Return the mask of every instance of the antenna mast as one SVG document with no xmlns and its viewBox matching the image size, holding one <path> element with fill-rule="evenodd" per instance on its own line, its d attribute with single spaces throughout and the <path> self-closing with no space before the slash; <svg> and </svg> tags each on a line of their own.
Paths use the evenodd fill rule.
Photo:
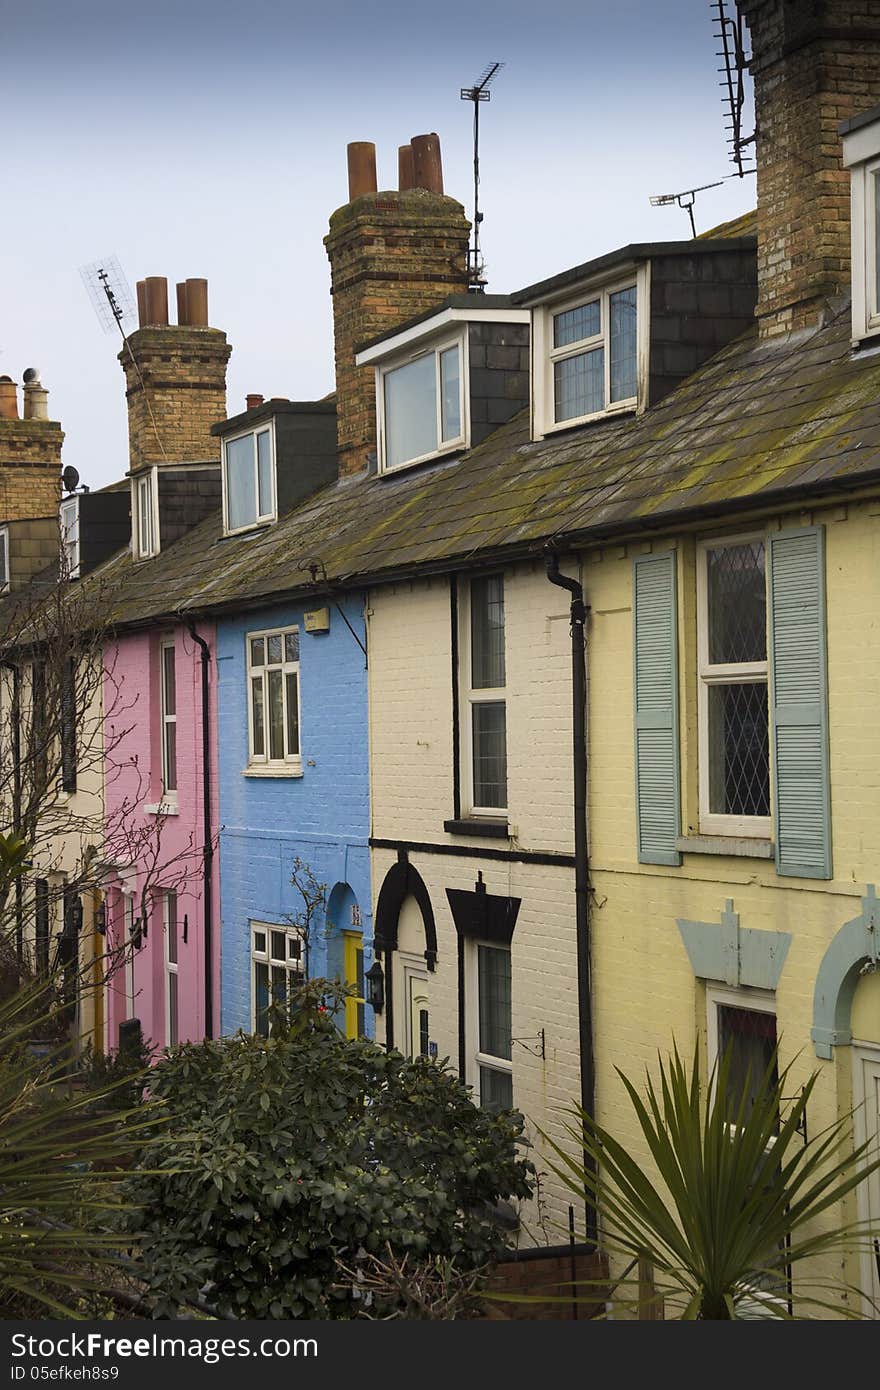
<svg viewBox="0 0 880 1390">
<path fill-rule="evenodd" d="M 167 457 L 140 368 L 133 351 L 124 324 L 126 320 L 132 321 L 135 316 L 134 302 L 129 285 L 116 256 L 111 255 L 89 265 L 80 266 L 80 276 L 91 301 L 99 322 L 105 333 L 118 329 L 138 377 L 155 437 L 163 457 Z"/>
<path fill-rule="evenodd" d="M 460 99 L 472 102 L 474 109 L 473 129 L 474 147 L 473 165 L 474 169 L 474 197 L 473 244 L 468 253 L 469 269 L 469 288 L 476 292 L 484 292 L 486 280 L 483 274 L 484 267 L 480 253 L 480 225 L 484 217 L 479 208 L 479 113 L 480 103 L 491 99 L 490 84 L 504 63 L 496 60 L 485 68 L 472 87 L 460 89 Z"/>
<path fill-rule="evenodd" d="M 721 46 L 715 55 L 723 60 L 723 65 L 716 70 L 722 74 L 719 84 L 724 92 L 723 100 L 729 120 L 725 127 L 729 132 L 728 139 L 730 158 L 736 167 L 739 178 L 755 171 L 744 167 L 746 147 L 755 143 L 755 132 L 748 136 L 743 136 L 742 129 L 743 110 L 745 102 L 745 74 L 751 59 L 745 52 L 744 41 L 745 28 L 743 18 L 735 4 L 733 16 L 727 14 L 727 0 L 710 0 L 710 7 L 719 30 L 714 36 Z"/>
</svg>

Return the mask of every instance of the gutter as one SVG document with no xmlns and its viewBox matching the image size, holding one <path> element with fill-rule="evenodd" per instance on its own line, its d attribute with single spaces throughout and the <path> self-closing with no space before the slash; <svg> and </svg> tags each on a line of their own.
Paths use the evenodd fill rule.
<svg viewBox="0 0 880 1390">
<path fill-rule="evenodd" d="M 544 551 L 547 578 L 553 584 L 568 591 L 571 596 L 570 614 L 572 686 L 575 864 L 577 979 L 578 985 L 578 1020 L 581 1088 L 580 1106 L 589 1117 L 594 1118 L 595 1088 L 591 979 L 590 885 L 587 828 L 586 665 L 585 625 L 587 611 L 580 582 L 560 574 L 558 554 L 549 544 Z M 584 1190 L 587 1242 L 595 1247 L 598 1232 L 596 1206 Z M 589 1154 L 583 1150 L 585 1173 L 594 1174 L 595 1166 Z"/>
<path fill-rule="evenodd" d="M 211 811 L 209 687 L 210 650 L 207 641 L 197 632 L 193 618 L 184 617 L 184 621 L 192 638 L 200 648 L 201 665 L 203 786 L 203 893 L 204 915 L 204 1036 L 209 1039 L 213 1037 L 213 974 L 212 967 L 213 859 L 214 855 L 211 818 Z"/>
</svg>

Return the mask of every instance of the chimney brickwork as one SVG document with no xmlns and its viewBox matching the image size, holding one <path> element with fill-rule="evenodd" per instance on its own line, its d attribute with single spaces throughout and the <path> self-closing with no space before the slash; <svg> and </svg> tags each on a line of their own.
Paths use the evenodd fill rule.
<svg viewBox="0 0 880 1390">
<path fill-rule="evenodd" d="M 880 103 L 880 0 L 738 0 L 740 10 L 749 27 L 755 92 L 758 225 L 758 316 L 762 335 L 769 336 L 820 323 L 828 301 L 850 292 L 850 197 L 848 172 L 842 166 L 839 123 Z"/>
<path fill-rule="evenodd" d="M 129 336 L 128 344 L 118 355 L 126 377 L 131 471 L 148 464 L 219 463 L 219 439 L 211 434 L 211 426 L 226 417 L 226 369 L 231 350 L 224 332 L 206 326 L 170 325 L 167 321 L 167 282 L 155 276 L 137 285 L 141 326 Z M 187 281 L 182 293 L 178 293 L 178 305 L 189 303 L 190 315 L 207 321 L 207 290 L 204 281 Z"/>
<path fill-rule="evenodd" d="M 57 518 L 61 499 L 61 451 L 64 435 L 58 422 L 39 417 L 18 418 L 16 385 L 7 377 L 0 382 L 3 407 L 0 411 L 0 522 L 41 518 Z M 46 391 L 40 386 L 41 409 L 45 409 Z"/>
<path fill-rule="evenodd" d="M 357 165 L 352 171 L 352 200 L 332 214 L 325 245 L 330 262 L 334 320 L 339 468 L 342 476 L 363 471 L 377 447 L 374 368 L 355 366 L 355 353 L 361 346 L 441 303 L 452 294 L 468 292 L 468 251 L 470 227 L 461 204 L 448 196 L 421 187 L 357 193 L 371 163 L 362 144 L 357 145 Z M 439 144 L 431 168 L 431 179 L 439 179 Z"/>
</svg>

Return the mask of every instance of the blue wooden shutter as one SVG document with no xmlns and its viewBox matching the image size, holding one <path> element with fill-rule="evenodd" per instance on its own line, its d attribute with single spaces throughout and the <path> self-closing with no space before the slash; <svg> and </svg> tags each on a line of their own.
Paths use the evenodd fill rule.
<svg viewBox="0 0 880 1390">
<path fill-rule="evenodd" d="M 636 796 L 639 862 L 679 866 L 682 857 L 675 847 L 680 830 L 676 567 L 674 551 L 635 558 L 633 569 L 633 596 Z"/>
<path fill-rule="evenodd" d="M 770 653 L 769 696 L 773 746 L 773 772 L 777 871 L 783 875 L 828 879 L 832 876 L 828 738 L 824 527 L 794 528 L 774 534 L 769 540 L 770 614 Z"/>
</svg>

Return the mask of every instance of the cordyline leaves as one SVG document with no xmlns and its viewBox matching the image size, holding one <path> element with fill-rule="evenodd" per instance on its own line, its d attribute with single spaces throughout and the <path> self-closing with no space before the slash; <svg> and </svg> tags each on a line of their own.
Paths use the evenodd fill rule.
<svg viewBox="0 0 880 1390">
<path fill-rule="evenodd" d="M 138 1117 L 105 1108 L 118 1082 L 99 1087 L 84 1087 L 73 1082 L 70 1047 L 56 1045 L 39 1057 L 28 1047 L 36 1013 L 48 1020 L 60 1007 L 57 979 L 47 979 L 22 986 L 0 1004 L 0 1290 L 0 1307 L 11 1317 L 36 1304 L 60 1316 L 80 1316 L 79 1298 L 108 1286 L 117 1267 L 118 1237 L 105 1230 L 105 1222 L 121 1208 L 115 1189 L 125 1173 L 121 1165 L 143 1144 L 143 1124 L 156 1122 L 155 1107 L 136 1112 Z"/>
<path fill-rule="evenodd" d="M 638 1281 L 630 1275 L 639 1259 L 651 1263 L 658 1293 L 681 1318 L 724 1319 L 752 1315 L 788 1318 L 790 1280 L 800 1316 L 825 1308 L 841 1316 L 860 1317 L 863 1293 L 833 1276 L 821 1277 L 812 1262 L 856 1250 L 868 1244 L 873 1233 L 863 1222 L 828 1223 L 828 1216 L 880 1163 L 867 1157 L 870 1141 L 854 1148 L 849 1115 L 804 1142 L 805 1115 L 818 1075 L 814 1072 L 792 1103 L 785 1098 L 794 1088 L 788 1067 L 777 1075 L 776 1056 L 769 1062 L 754 1100 L 746 1087 L 731 1109 L 729 1054 L 710 1078 L 707 1100 L 702 1100 L 697 1054 L 688 1070 L 675 1047 L 672 1057 L 659 1061 L 659 1086 L 648 1075 L 643 1097 L 617 1068 L 664 1191 L 625 1147 L 577 1106 L 572 1107 L 573 1123 L 564 1126 L 577 1151 L 588 1155 L 589 1167 L 541 1132 L 556 1157 L 549 1166 L 581 1200 L 589 1200 L 600 1215 L 603 1249 L 629 1261 L 625 1274 L 612 1285 L 622 1301 Z"/>
</svg>

